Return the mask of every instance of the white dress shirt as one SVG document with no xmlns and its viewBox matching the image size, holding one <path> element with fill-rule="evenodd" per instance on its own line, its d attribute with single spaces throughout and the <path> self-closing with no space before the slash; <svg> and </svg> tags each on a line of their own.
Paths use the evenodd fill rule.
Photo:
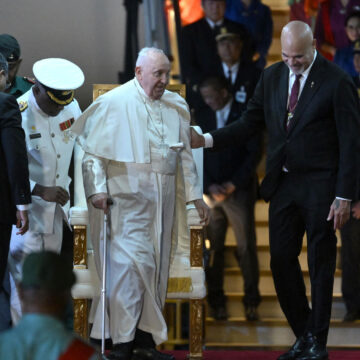
<svg viewBox="0 0 360 360">
<path fill-rule="evenodd" d="M 240 63 L 238 62 L 233 65 L 230 68 L 226 63 L 222 62 L 223 71 L 225 75 L 225 77 L 229 79 L 229 69 L 231 72 L 231 84 L 234 84 L 235 82 L 239 67 Z"/>
<path fill-rule="evenodd" d="M 214 22 L 210 19 L 207 17 L 205 17 L 206 20 L 211 28 L 212 29 L 214 29 L 215 26 L 222 26 L 223 22 L 223 19 L 216 22 Z"/>
<path fill-rule="evenodd" d="M 222 109 L 216 111 L 217 129 L 223 128 L 225 125 L 229 116 L 229 115 L 233 101 L 233 99 L 230 99 Z"/>
<path fill-rule="evenodd" d="M 312 67 L 317 56 L 317 51 L 315 50 L 314 58 L 312 62 L 308 68 L 300 75 L 302 75 L 299 80 L 300 82 L 300 86 L 298 98 L 300 98 L 302 91 L 306 82 L 308 76 Z M 287 105 L 289 103 L 290 93 L 291 95 L 291 90 L 296 78 L 296 74 L 290 69 L 289 68 L 289 73 L 288 92 L 288 101 Z"/>
</svg>

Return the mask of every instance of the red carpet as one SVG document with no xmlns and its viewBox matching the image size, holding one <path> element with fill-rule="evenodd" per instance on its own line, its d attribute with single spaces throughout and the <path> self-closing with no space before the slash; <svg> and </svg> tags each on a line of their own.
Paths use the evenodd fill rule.
<svg viewBox="0 0 360 360">
<path fill-rule="evenodd" d="M 204 354 L 203 360 L 276 360 L 279 355 L 283 353 L 282 351 L 214 351 L 205 351 Z M 329 360 L 360 360 L 360 351 L 330 351 Z M 176 360 L 185 360 L 188 353 L 187 351 L 165 351 L 168 353 L 172 353 L 176 358 Z"/>
</svg>

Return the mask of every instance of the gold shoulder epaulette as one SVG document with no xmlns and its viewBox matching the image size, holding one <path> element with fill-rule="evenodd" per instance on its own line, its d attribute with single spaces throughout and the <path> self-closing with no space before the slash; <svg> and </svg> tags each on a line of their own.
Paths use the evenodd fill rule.
<svg viewBox="0 0 360 360">
<path fill-rule="evenodd" d="M 28 103 L 25 101 L 21 101 L 18 103 L 19 105 L 20 112 L 22 112 L 28 107 Z"/>
</svg>

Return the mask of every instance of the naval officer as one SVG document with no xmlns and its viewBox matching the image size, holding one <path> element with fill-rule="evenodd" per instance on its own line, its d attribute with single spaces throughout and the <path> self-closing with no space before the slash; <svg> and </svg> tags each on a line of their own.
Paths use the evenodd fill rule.
<svg viewBox="0 0 360 360">
<path fill-rule="evenodd" d="M 11 274 L 16 283 L 21 276 L 22 263 L 27 254 L 42 250 L 49 250 L 59 253 L 61 249 L 63 230 L 63 220 L 67 221 L 69 206 L 69 186 L 71 179 L 68 174 L 75 139 L 68 135 L 67 129 L 71 127 L 81 113 L 80 107 L 74 97 L 74 90 L 80 87 L 84 81 L 84 74 L 78 66 L 68 60 L 57 58 L 50 58 L 37 61 L 33 67 L 33 72 L 36 79 L 35 85 L 18 100 L 22 116 L 22 126 L 25 132 L 27 152 L 29 165 L 30 183 L 32 194 L 32 205 L 29 211 L 30 228 L 26 236 L 18 236 L 14 227 L 11 239 L 9 260 Z M 21 310 L 16 294 L 16 288 L 13 286 L 11 298 L 12 314 L 15 322 L 21 314 Z"/>
</svg>

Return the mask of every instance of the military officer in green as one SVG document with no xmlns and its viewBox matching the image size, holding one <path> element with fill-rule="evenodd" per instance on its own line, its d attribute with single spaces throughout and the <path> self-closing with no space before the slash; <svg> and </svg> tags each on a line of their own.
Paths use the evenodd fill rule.
<svg viewBox="0 0 360 360">
<path fill-rule="evenodd" d="M 29 359 L 34 360 L 67 360 L 71 359 L 82 360 L 101 360 L 100 355 L 95 348 L 79 338 L 72 332 L 66 329 L 63 320 L 64 312 L 68 302 L 71 298 L 71 289 L 75 282 L 75 276 L 71 268 L 66 265 L 66 259 L 60 255 L 50 251 L 42 251 L 29 254 L 24 261 L 22 278 L 19 284 L 19 292 L 22 303 L 24 314 L 18 325 L 0 335 L 0 359 L 15 360 Z"/>
<path fill-rule="evenodd" d="M 16 76 L 22 61 L 20 47 L 18 41 L 12 36 L 8 34 L 0 34 L 0 53 L 2 53 L 6 59 L 8 63 L 9 67 L 8 76 L 8 86 L 5 91 L 6 92 L 18 98 L 19 97 L 30 89 L 34 84 L 34 79 L 26 77 Z"/>
</svg>

